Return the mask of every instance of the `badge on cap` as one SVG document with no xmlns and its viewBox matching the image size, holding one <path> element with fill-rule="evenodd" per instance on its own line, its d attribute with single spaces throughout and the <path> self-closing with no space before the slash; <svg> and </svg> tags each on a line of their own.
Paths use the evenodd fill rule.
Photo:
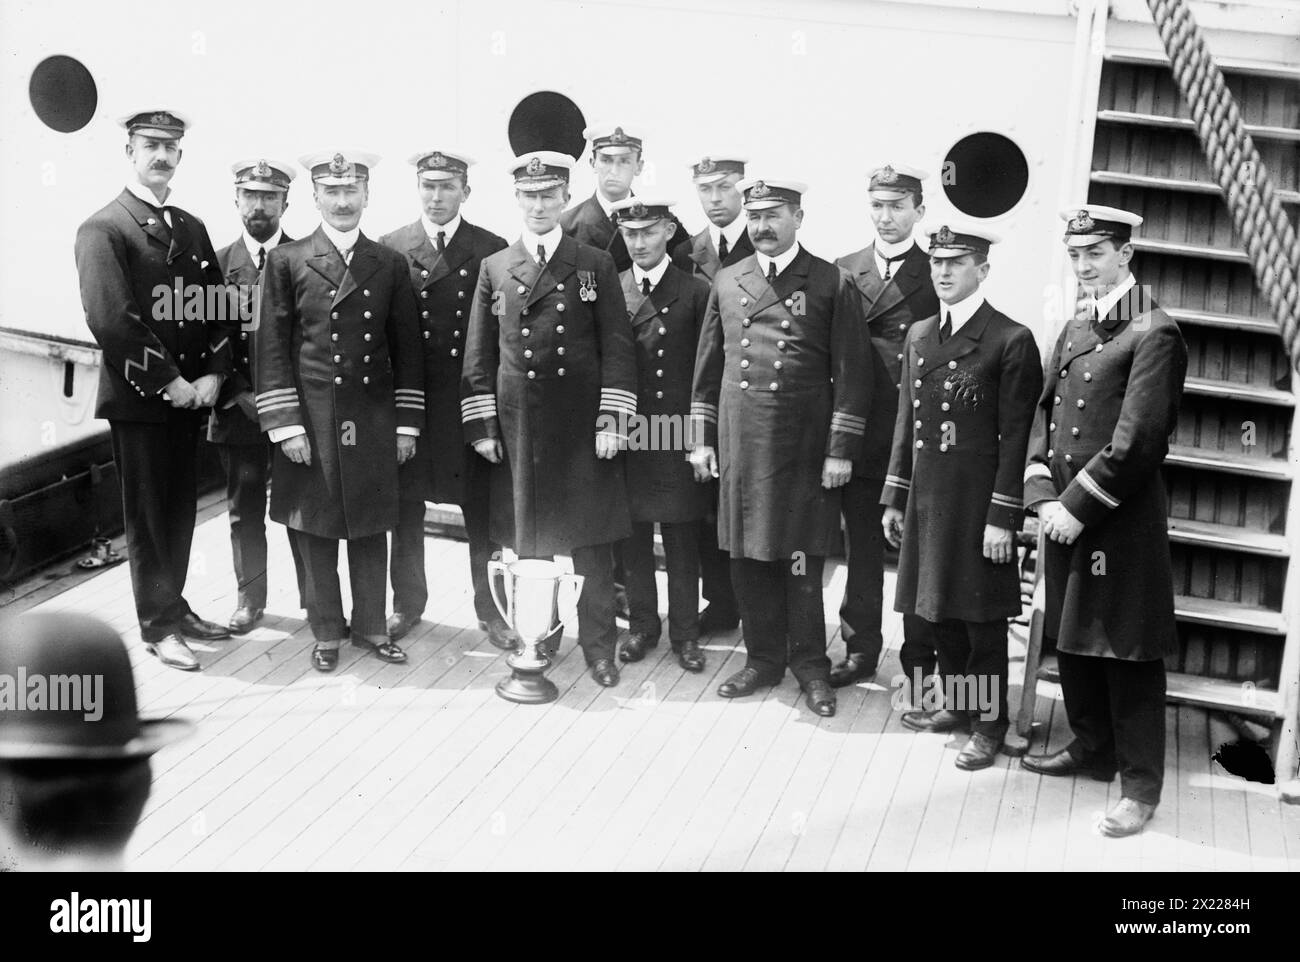
<svg viewBox="0 0 1300 962">
<path fill-rule="evenodd" d="M 1088 233 L 1092 231 L 1096 228 L 1096 224 L 1087 210 L 1080 209 L 1070 223 L 1070 229 L 1075 232 L 1082 233 Z"/>
<path fill-rule="evenodd" d="M 951 246 L 955 241 L 955 235 L 947 225 L 942 225 L 934 235 L 934 243 L 938 246 Z"/>
<path fill-rule="evenodd" d="M 545 171 L 545 165 L 539 157 L 535 156 L 527 163 L 526 172 L 530 175 L 537 176 Z"/>
<path fill-rule="evenodd" d="M 763 181 L 759 180 L 752 187 L 749 192 L 750 196 L 756 198 L 766 197 L 770 193 L 770 189 Z"/>
<path fill-rule="evenodd" d="M 884 185 L 888 185 L 897 183 L 899 178 L 897 173 L 892 166 L 887 165 L 881 168 L 877 175 L 876 179 L 877 183 Z"/>
<path fill-rule="evenodd" d="M 696 165 L 696 172 L 699 174 L 707 174 L 713 171 L 716 166 L 712 159 L 706 156 Z"/>
<path fill-rule="evenodd" d="M 335 153 L 329 165 L 330 172 L 336 175 L 342 175 L 348 173 L 350 165 L 345 160 L 341 153 Z"/>
<path fill-rule="evenodd" d="M 647 214 L 647 209 L 644 204 L 638 201 L 630 206 L 627 211 L 632 218 L 644 218 Z"/>
<path fill-rule="evenodd" d="M 622 144 L 626 143 L 628 138 L 622 128 L 617 125 L 609 139 L 611 143 L 618 144 Z"/>
<path fill-rule="evenodd" d="M 428 157 L 428 164 L 433 167 L 441 167 L 446 166 L 446 160 L 443 154 L 436 151 Z"/>
<path fill-rule="evenodd" d="M 262 178 L 269 178 L 271 175 L 271 170 L 270 166 L 265 159 L 260 159 L 255 168 L 255 176 Z"/>
</svg>

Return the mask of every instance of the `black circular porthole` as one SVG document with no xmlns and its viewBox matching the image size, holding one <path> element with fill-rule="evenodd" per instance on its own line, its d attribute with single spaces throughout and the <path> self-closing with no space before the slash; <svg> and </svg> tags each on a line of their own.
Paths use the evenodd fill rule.
<svg viewBox="0 0 1300 962">
<path fill-rule="evenodd" d="M 45 125 L 58 132 L 69 133 L 79 130 L 87 125 L 95 113 L 98 99 L 96 84 L 89 70 L 77 59 L 63 55 L 53 55 L 40 62 L 33 71 L 29 85 L 29 98 L 38 117 Z"/>
<path fill-rule="evenodd" d="M 560 151 L 576 158 L 580 157 L 585 147 L 583 132 L 587 124 L 581 111 L 573 101 L 565 95 L 551 91 L 540 91 L 524 97 L 514 109 L 509 119 L 508 137 L 511 148 L 517 156 L 536 150 Z"/>
<path fill-rule="evenodd" d="M 1028 186 L 1029 170 L 1027 159 L 1015 142 L 1001 134 L 990 132 L 977 132 L 962 138 L 948 151 L 942 173 L 942 187 L 949 201 L 961 212 L 971 217 L 988 218 L 999 216 L 1013 209 L 1024 196 Z"/>
</svg>

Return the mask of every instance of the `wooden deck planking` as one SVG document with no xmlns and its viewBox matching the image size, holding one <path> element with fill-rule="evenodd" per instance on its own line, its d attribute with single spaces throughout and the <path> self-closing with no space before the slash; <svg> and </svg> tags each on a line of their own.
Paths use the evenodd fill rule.
<svg viewBox="0 0 1300 962">
<path fill-rule="evenodd" d="M 551 674 L 563 696 L 551 706 L 515 706 L 498 699 L 491 687 L 507 672 L 504 661 L 476 628 L 463 543 L 433 539 L 428 544 L 431 596 L 426 620 L 404 642 L 411 662 L 393 667 L 346 647 L 336 676 L 319 675 L 308 666 L 311 635 L 299 612 L 287 547 L 271 530 L 272 579 L 267 620 L 248 636 L 196 647 L 205 671 L 188 675 L 164 668 L 140 644 L 126 565 L 114 566 L 34 605 L 38 608 L 88 610 L 110 621 L 127 639 L 145 713 L 178 715 L 198 722 L 198 734 L 154 756 L 154 793 L 130 849 L 133 866 L 144 869 L 461 868 L 846 869 L 851 868 L 1286 869 L 1300 868 L 1300 808 L 1279 804 L 1272 787 L 1244 783 L 1212 766 L 1205 712 L 1170 708 L 1165 796 L 1149 831 L 1131 840 L 1103 840 L 1092 830 L 1096 815 L 1119 799 L 1119 782 L 1039 778 L 1005 757 L 992 770 L 964 774 L 952 765 L 964 737 L 916 735 L 901 728 L 890 700 L 900 619 L 888 612 L 881 681 L 840 692 L 840 715 L 827 721 L 810 715 L 792 679 L 755 698 L 725 701 L 714 694 L 718 682 L 744 663 L 735 633 L 709 640 L 709 668 L 699 676 L 681 672 L 666 644 L 645 662 L 626 667 L 618 689 L 597 689 L 571 636 Z M 187 596 L 199 614 L 219 620 L 235 606 L 226 517 L 221 513 L 200 524 Z M 1056 686 L 1041 686 L 1038 713 L 1048 739 L 1034 753 L 1062 748 L 1069 735 Z M 843 568 L 833 569 L 826 591 L 836 602 Z"/>
</svg>

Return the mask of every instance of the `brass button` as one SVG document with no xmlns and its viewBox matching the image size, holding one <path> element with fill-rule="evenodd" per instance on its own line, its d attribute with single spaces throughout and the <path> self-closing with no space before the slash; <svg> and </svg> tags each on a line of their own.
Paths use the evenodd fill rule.
<svg viewBox="0 0 1300 962">
<path fill-rule="evenodd" d="M 1078 409 L 1083 409 L 1086 405 L 1085 399 L 1081 398 L 1076 401 Z"/>
<path fill-rule="evenodd" d="M 779 386 L 777 382 L 774 381 L 770 383 L 769 387 L 771 391 L 777 391 Z"/>
<path fill-rule="evenodd" d="M 182 361 L 186 360 L 186 355 L 185 353 L 181 353 L 178 358 Z"/>
<path fill-rule="evenodd" d="M 915 444 L 916 449 L 922 449 L 924 446 L 924 440 L 918 439 Z"/>
<path fill-rule="evenodd" d="M 1084 372 L 1083 378 L 1086 382 L 1090 382 L 1092 379 L 1092 374 L 1089 372 Z"/>
<path fill-rule="evenodd" d="M 914 423 L 914 428 L 918 430 L 922 428 L 923 422 L 920 420 L 916 420 Z"/>
<path fill-rule="evenodd" d="M 1100 352 L 1104 349 L 1103 348 L 1104 345 L 1099 343 L 1095 348 L 1096 352 Z"/>
<path fill-rule="evenodd" d="M 337 293 L 337 291 L 333 289 L 329 291 L 329 296 L 334 297 Z"/>
<path fill-rule="evenodd" d="M 423 319 L 427 319 L 429 317 L 429 313 L 426 309 L 425 311 L 423 311 L 421 315 Z"/>
<path fill-rule="evenodd" d="M 459 318 L 463 317 L 463 311 L 458 309 L 455 315 L 458 319 Z"/>
<path fill-rule="evenodd" d="M 241 340 L 247 340 L 248 335 L 247 332 L 241 332 Z"/>
<path fill-rule="evenodd" d="M 339 313 L 337 312 L 332 312 L 331 317 L 332 320 L 338 320 L 339 318 Z"/>
<path fill-rule="evenodd" d="M 784 301 L 785 307 L 792 307 L 794 303 L 792 299 L 788 298 Z"/>
<path fill-rule="evenodd" d="M 784 340 L 778 340 L 776 345 L 778 350 L 782 351 L 786 350 L 787 342 Z"/>
<path fill-rule="evenodd" d="M 428 297 L 428 291 L 421 291 L 420 295 L 422 299 L 427 299 Z"/>
<path fill-rule="evenodd" d="M 525 359 L 531 359 L 533 355 L 532 349 L 524 349 L 523 355 Z"/>
<path fill-rule="evenodd" d="M 566 305 L 563 303 L 559 303 L 555 305 L 555 309 L 559 312 L 564 312 Z"/>
<path fill-rule="evenodd" d="M 457 295 L 458 299 L 464 299 L 465 295 L 465 291 L 461 290 L 456 293 L 458 294 Z"/>
<path fill-rule="evenodd" d="M 742 326 L 747 327 L 751 324 L 750 318 L 746 317 L 742 319 Z"/>
<path fill-rule="evenodd" d="M 656 351 L 656 356 L 662 358 L 664 355 L 664 349 L 661 348 Z"/>
<path fill-rule="evenodd" d="M 922 357 L 918 357 L 917 362 L 918 366 L 923 366 L 925 362 L 924 358 Z"/>
<path fill-rule="evenodd" d="M 526 316 L 530 313 L 528 308 L 524 308 L 521 312 L 522 316 Z"/>
<path fill-rule="evenodd" d="M 336 376 L 334 379 L 334 384 L 339 385 L 343 383 L 343 378 L 340 376 Z"/>
<path fill-rule="evenodd" d="M 919 399 L 914 399 L 912 403 L 914 408 L 919 408 L 919 407 L 921 403 Z"/>
<path fill-rule="evenodd" d="M 662 391 L 657 391 L 655 395 L 657 399 L 662 399 L 664 396 L 664 392 Z"/>
<path fill-rule="evenodd" d="M 557 375 L 561 377 L 565 375 L 565 368 L 561 367 L 557 369 Z"/>
<path fill-rule="evenodd" d="M 667 307 L 665 307 L 661 309 L 661 314 L 667 314 L 669 310 Z"/>
<path fill-rule="evenodd" d="M 901 323 L 897 326 L 900 331 L 905 331 L 907 328 L 907 324 L 903 323 Z"/>
<path fill-rule="evenodd" d="M 1054 397 L 1054 405 L 1060 405 L 1063 399 L 1058 395 Z"/>
<path fill-rule="evenodd" d="M 562 292 L 565 288 L 563 283 L 558 283 L 556 286 L 556 290 Z"/>
<path fill-rule="evenodd" d="M 556 353 L 560 356 L 564 356 L 565 352 L 565 348 L 562 346 L 556 348 Z"/>
<path fill-rule="evenodd" d="M 1049 448 L 1047 452 L 1047 456 L 1050 458 L 1054 456 L 1054 450 Z"/>
<path fill-rule="evenodd" d="M 1066 463 L 1069 464 L 1073 461 L 1072 455 L 1066 453 L 1065 458 Z"/>
<path fill-rule="evenodd" d="M 782 370 L 784 364 L 779 360 L 774 362 L 773 366 L 775 370 Z"/>
<path fill-rule="evenodd" d="M 902 353 L 898 353 L 900 354 L 897 354 L 897 360 L 901 361 L 904 359 L 904 355 Z"/>
<path fill-rule="evenodd" d="M 949 360 L 948 366 L 950 370 L 955 370 L 957 367 L 957 362 L 954 360 Z"/>
<path fill-rule="evenodd" d="M 363 296 L 368 297 L 370 296 L 370 292 L 368 289 L 364 289 L 363 292 Z"/>
<path fill-rule="evenodd" d="M 517 293 L 522 295 L 527 293 L 527 288 L 523 286 L 519 286 L 517 289 Z"/>
<path fill-rule="evenodd" d="M 530 369 L 527 373 L 527 379 L 535 379 L 536 375 L 536 372 Z"/>
<path fill-rule="evenodd" d="M 952 391 L 952 381 L 943 381 L 943 389 L 946 391 Z"/>
<path fill-rule="evenodd" d="M 665 336 L 668 333 L 666 327 L 661 326 L 658 330 L 658 332 L 661 336 Z"/>
<path fill-rule="evenodd" d="M 367 342 L 372 341 L 372 336 L 370 332 L 363 333 L 363 340 Z M 337 340 L 337 335 L 335 335 L 335 339 Z"/>
<path fill-rule="evenodd" d="M 940 444 L 939 449 L 941 453 L 946 453 L 949 447 L 948 443 L 944 442 Z"/>
<path fill-rule="evenodd" d="M 334 363 L 340 363 L 342 359 L 341 355 L 335 354 L 333 358 Z"/>
<path fill-rule="evenodd" d="M 1055 431 L 1057 426 L 1055 422 L 1050 422 L 1049 425 L 1049 431 Z"/>
<path fill-rule="evenodd" d="M 746 337 L 742 338 L 740 343 L 743 348 L 748 348 L 752 342 Z"/>
<path fill-rule="evenodd" d="M 742 359 L 739 366 L 743 369 L 748 369 L 750 363 L 748 359 Z"/>
<path fill-rule="evenodd" d="M 1080 437 L 1080 430 L 1078 427 L 1074 427 L 1070 430 L 1073 437 Z"/>
<path fill-rule="evenodd" d="M 658 369 L 660 370 L 656 370 L 656 377 L 659 378 L 663 378 L 664 374 L 663 369 Z"/>
<path fill-rule="evenodd" d="M 526 337 L 530 336 L 530 329 L 526 327 L 521 329 L 521 336 Z"/>
<path fill-rule="evenodd" d="M 468 276 L 468 271 L 462 267 L 459 271 L 460 276 L 464 277 Z"/>
<path fill-rule="evenodd" d="M 950 410 L 950 403 L 946 401 L 941 403 L 941 408 L 944 412 Z"/>
<path fill-rule="evenodd" d="M 791 323 L 787 320 L 783 320 L 780 325 L 783 330 L 788 331 L 791 329 Z"/>
<path fill-rule="evenodd" d="M 458 357 L 459 353 L 458 349 L 454 348 L 449 351 L 451 357 Z"/>
<path fill-rule="evenodd" d="M 461 338 L 461 331 L 459 330 L 454 330 L 453 333 L 453 337 L 457 339 Z"/>
<path fill-rule="evenodd" d="M 367 386 L 370 382 L 370 378 L 367 376 L 363 376 L 362 380 L 363 384 L 367 384 Z"/>
<path fill-rule="evenodd" d="M 370 355 L 366 355 L 364 356 L 363 357 L 363 363 L 367 364 L 371 362 L 371 357 Z"/>
<path fill-rule="evenodd" d="M 749 382 L 747 380 L 743 380 L 739 383 L 742 390 L 747 390 L 749 386 Z"/>
<path fill-rule="evenodd" d="M 914 382 L 914 387 L 919 389 L 922 385 L 922 380 L 917 378 Z"/>
<path fill-rule="evenodd" d="M 334 341 L 338 341 L 340 335 L 337 333 L 332 333 L 331 336 L 331 340 Z"/>
<path fill-rule="evenodd" d="M 558 334 L 565 334 L 565 326 L 561 324 L 556 326 L 555 331 Z"/>
<path fill-rule="evenodd" d="M 362 313 L 364 319 L 371 319 L 372 315 L 370 311 L 366 311 Z"/>
<path fill-rule="evenodd" d="M 744 297 L 740 297 L 740 304 L 743 306 L 748 304 L 749 303 L 748 298 Z"/>
<path fill-rule="evenodd" d="M 1062 369 L 1060 372 L 1060 378 L 1068 378 L 1068 369 Z"/>
<path fill-rule="evenodd" d="M 421 272 L 421 276 L 422 278 L 426 278 L 429 276 L 429 272 L 426 270 L 422 270 Z"/>
<path fill-rule="evenodd" d="M 429 339 L 431 336 L 431 331 L 427 330 L 425 330 L 423 335 L 425 339 Z"/>
</svg>

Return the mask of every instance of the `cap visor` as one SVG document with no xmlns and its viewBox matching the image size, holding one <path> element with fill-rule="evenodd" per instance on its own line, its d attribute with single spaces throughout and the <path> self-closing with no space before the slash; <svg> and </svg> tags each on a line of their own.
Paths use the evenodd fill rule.
<svg viewBox="0 0 1300 962">
<path fill-rule="evenodd" d="M 902 190 L 894 188 L 878 187 L 869 189 L 869 196 L 883 200 L 898 200 L 915 193 L 910 190 Z"/>
<path fill-rule="evenodd" d="M 628 145 L 603 145 L 595 149 L 595 153 L 604 153 L 612 155 L 621 155 L 636 152 L 639 148 Z"/>
<path fill-rule="evenodd" d="M 515 184 L 516 189 L 525 192 L 537 192 L 551 189 L 558 186 L 567 186 L 568 182 L 562 179 L 556 178 L 545 181 L 537 181 Z"/>
<path fill-rule="evenodd" d="M 141 719 L 139 735 L 123 745 L 83 746 L 55 743 L 44 743 L 28 739 L 17 741 L 0 740 L 0 759 L 19 760 L 106 760 L 148 757 L 167 745 L 186 737 L 196 731 L 193 723 L 184 719 L 167 718 L 163 719 Z"/>
<path fill-rule="evenodd" d="M 318 177 L 312 179 L 314 183 L 330 186 L 340 186 L 357 184 L 366 182 L 369 177 L 350 175 L 339 176 L 333 175 L 326 175 Z"/>
<path fill-rule="evenodd" d="M 128 130 L 131 136 L 138 135 L 153 139 L 166 140 L 178 140 L 182 138 L 184 132 L 171 129 L 167 129 L 147 127 L 136 127 Z"/>
<path fill-rule="evenodd" d="M 288 188 L 258 181 L 239 182 L 235 186 L 242 189 L 269 192 L 287 192 Z"/>
<path fill-rule="evenodd" d="M 1092 246 L 1104 240 L 1118 240 L 1111 235 L 1107 234 L 1092 234 L 1090 235 L 1067 235 L 1065 239 L 1066 245 L 1072 247 L 1085 247 Z M 1118 243 L 1127 243 L 1129 239 L 1126 239 Z"/>
<path fill-rule="evenodd" d="M 420 180 L 440 181 L 453 179 L 462 175 L 460 172 L 444 170 L 425 170 L 419 172 Z"/>
<path fill-rule="evenodd" d="M 619 219 L 617 226 L 623 228 L 639 229 L 663 222 L 664 218 L 652 218 L 650 219 L 641 219 L 635 220 Z"/>
<path fill-rule="evenodd" d="M 928 254 L 931 258 L 948 259 L 961 257 L 968 254 L 972 254 L 977 252 L 963 248 L 957 248 L 941 247 L 930 250 Z"/>
<path fill-rule="evenodd" d="M 743 208 L 747 210 L 761 210 L 794 203 L 788 200 L 778 198 L 776 199 L 766 199 L 747 201 L 743 203 Z"/>
<path fill-rule="evenodd" d="M 700 184 L 708 184 L 717 182 L 736 172 L 732 171 L 716 171 L 705 174 L 695 175 L 693 181 Z"/>
</svg>

